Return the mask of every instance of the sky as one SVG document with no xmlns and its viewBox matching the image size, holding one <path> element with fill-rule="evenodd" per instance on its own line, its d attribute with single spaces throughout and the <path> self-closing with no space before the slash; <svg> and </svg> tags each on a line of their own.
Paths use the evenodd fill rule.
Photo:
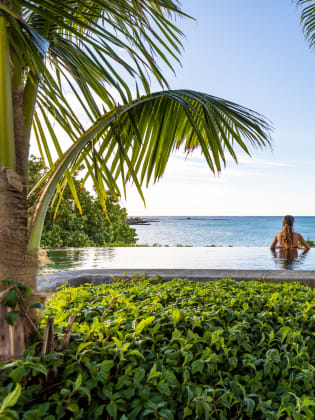
<svg viewBox="0 0 315 420">
<path fill-rule="evenodd" d="M 291 0 L 193 0 L 182 0 L 183 10 L 196 19 L 177 22 L 187 37 L 184 41 L 185 50 L 182 56 L 182 67 L 176 67 L 176 77 L 169 74 L 171 89 L 188 88 L 228 99 L 255 110 L 268 118 L 273 124 L 272 149 L 258 150 L 250 149 L 252 157 L 248 157 L 240 150 L 238 154 L 239 162 L 237 166 L 230 158 L 224 171 L 215 178 L 206 165 L 198 149 L 188 160 L 181 152 L 173 156 L 162 179 L 145 190 L 146 208 L 133 187 L 127 187 L 127 201 L 123 202 L 129 215 L 210 215 L 315 215 L 315 196 L 314 192 L 315 170 L 315 132 L 314 128 L 315 94 L 315 54 L 308 47 L 299 24 L 300 14 Z"/>
<path fill-rule="evenodd" d="M 170 159 L 166 171 L 161 180 L 144 191 L 146 207 L 133 186 L 127 186 L 127 200 L 121 201 L 130 216 L 186 215 L 201 215 L 214 216 L 221 215 L 280 215 L 289 214 L 315 216 L 315 197 L 313 184 L 315 180 L 315 53 L 308 48 L 299 24 L 300 14 L 292 0 L 182 0 L 183 11 L 197 20 L 181 19 L 176 23 L 187 36 L 183 41 L 185 49 L 182 55 L 182 67 L 176 65 L 176 76 L 164 69 L 172 89 L 184 88 L 203 92 L 230 100 L 257 111 L 269 119 L 273 125 L 272 148 L 261 150 L 250 149 L 251 157 L 246 156 L 243 151 L 236 149 L 239 161 L 237 165 L 227 155 L 227 166 L 219 176 L 213 176 L 199 150 L 186 159 L 186 155 L 179 151 Z M 161 89 L 152 83 L 152 91 Z"/>
</svg>

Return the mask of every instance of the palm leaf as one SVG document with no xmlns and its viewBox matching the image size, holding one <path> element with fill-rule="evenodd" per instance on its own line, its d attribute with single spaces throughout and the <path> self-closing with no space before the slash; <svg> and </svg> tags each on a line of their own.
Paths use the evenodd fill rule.
<svg viewBox="0 0 315 420">
<path fill-rule="evenodd" d="M 4 14 L 9 27 L 9 43 L 17 64 L 14 68 L 14 81 L 24 86 L 24 111 L 26 136 L 30 134 L 35 102 L 39 101 L 46 113 L 56 119 L 70 137 L 80 137 L 84 131 L 80 121 L 85 122 L 85 128 L 102 114 L 115 108 L 118 103 L 128 103 L 132 101 L 132 83 L 149 94 L 151 79 L 155 79 L 162 87 L 168 87 L 168 83 L 161 70 L 160 65 L 162 63 L 174 71 L 173 64 L 179 61 L 182 48 L 181 39 L 183 34 L 172 22 L 175 17 L 186 16 L 180 9 L 178 1 L 166 0 L 80 0 L 75 2 L 68 0 L 42 0 L 38 3 L 31 0 L 16 0 L 12 2 L 0 1 L 0 12 Z M 75 103 L 70 106 L 68 102 L 69 93 L 75 95 Z M 43 149 L 46 140 L 39 132 L 38 140 Z M 43 122 L 43 132 L 50 130 Z M 100 102 L 105 109 L 99 109 Z"/>
<path fill-rule="evenodd" d="M 84 64 L 76 68 L 76 73 L 80 73 L 84 80 L 91 79 L 90 68 L 98 69 L 99 75 L 97 83 L 91 88 L 97 92 L 102 87 L 104 92 L 104 83 L 117 87 L 124 82 L 119 76 L 122 69 L 133 78 L 138 76 L 143 83 L 147 85 L 149 79 L 143 75 L 147 71 L 151 72 L 162 86 L 169 86 L 158 65 L 158 61 L 162 61 L 173 70 L 173 66 L 168 56 L 177 61 L 182 47 L 180 39 L 182 32 L 173 25 L 172 19 L 177 16 L 187 16 L 180 10 L 178 2 L 172 1 L 148 0 L 111 0 L 82 0 L 77 2 L 60 0 L 35 2 L 27 0 L 16 0 L 11 8 L 0 0 L 0 9 L 6 13 L 12 25 L 11 38 L 12 46 L 17 38 L 20 42 L 19 46 L 24 48 L 24 58 L 27 65 L 35 69 L 39 80 L 49 70 L 43 68 L 35 58 L 34 45 L 43 54 L 47 51 L 46 57 L 50 62 L 53 73 L 55 67 L 64 66 L 71 76 L 74 68 L 68 65 L 71 56 L 75 62 L 80 58 Z M 128 88 L 125 84 L 120 93 L 122 97 L 128 98 Z M 22 10 L 22 15 L 17 14 L 17 10 Z M 69 47 L 64 49 L 67 42 Z"/>
<path fill-rule="evenodd" d="M 69 167 L 75 168 L 80 160 L 80 154 L 83 150 L 84 159 L 89 159 L 89 153 L 98 146 L 98 153 L 92 154 L 93 164 L 90 169 L 96 171 L 93 177 L 103 201 L 105 192 L 103 183 L 106 173 L 100 175 L 101 167 L 98 162 L 102 159 L 102 164 L 110 167 L 110 173 L 115 175 L 113 179 L 108 179 L 107 186 L 113 185 L 114 194 L 117 183 L 112 181 L 120 176 L 123 188 L 128 180 L 135 182 L 141 195 L 141 187 L 145 178 L 147 186 L 151 180 L 155 181 L 161 177 L 172 152 L 184 144 L 187 152 L 200 148 L 212 173 L 220 171 L 226 160 L 224 150 L 230 151 L 233 144 L 238 144 L 240 148 L 249 154 L 245 141 L 256 147 L 264 147 L 270 145 L 270 126 L 265 118 L 253 111 L 231 102 L 203 93 L 185 90 L 158 92 L 141 98 L 111 111 L 98 119 L 64 154 L 57 164 L 42 192 L 35 210 L 29 244 L 30 251 L 37 250 L 45 216 L 51 199 L 59 181 Z M 230 152 L 236 161 L 236 154 Z M 93 139 L 93 149 L 89 148 Z"/>
<path fill-rule="evenodd" d="M 301 6 L 302 7 L 301 20 L 302 27 L 305 37 L 308 42 L 310 47 L 313 48 L 315 47 L 315 4 L 314 0 L 296 0 L 297 6 Z"/>
</svg>

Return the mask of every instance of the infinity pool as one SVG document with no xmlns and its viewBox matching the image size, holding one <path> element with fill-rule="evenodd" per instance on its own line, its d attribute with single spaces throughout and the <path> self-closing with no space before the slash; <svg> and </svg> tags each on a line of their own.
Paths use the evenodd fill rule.
<svg viewBox="0 0 315 420">
<path fill-rule="evenodd" d="M 54 263 L 41 270 L 46 273 L 60 271 L 87 269 L 167 269 L 207 269 L 278 270 L 315 270 L 315 248 L 306 253 L 294 249 L 290 254 L 283 252 L 271 252 L 269 248 L 259 247 L 146 247 L 116 247 L 114 248 L 83 248 L 56 250 L 47 250 L 48 256 Z"/>
</svg>

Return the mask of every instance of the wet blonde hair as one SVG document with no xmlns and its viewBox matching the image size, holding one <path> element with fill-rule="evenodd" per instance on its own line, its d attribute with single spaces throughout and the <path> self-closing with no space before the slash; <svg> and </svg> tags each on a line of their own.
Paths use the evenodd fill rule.
<svg viewBox="0 0 315 420">
<path fill-rule="evenodd" d="M 281 236 L 281 240 L 283 245 L 287 248 L 291 247 L 293 243 L 293 231 L 294 217 L 290 215 L 285 215 L 282 221 L 283 225 Z"/>
</svg>

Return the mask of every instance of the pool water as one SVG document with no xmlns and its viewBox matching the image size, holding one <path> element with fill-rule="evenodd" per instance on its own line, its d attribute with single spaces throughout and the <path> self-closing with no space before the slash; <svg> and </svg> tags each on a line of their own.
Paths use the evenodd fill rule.
<svg viewBox="0 0 315 420">
<path fill-rule="evenodd" d="M 57 250 L 47 250 L 48 256 L 55 263 L 46 266 L 41 270 L 46 273 L 60 271 L 87 269 L 183 269 L 212 269 L 273 270 L 315 270 L 315 248 L 306 253 L 300 250 L 292 250 L 289 254 L 278 250 L 274 253 L 267 247 L 145 247 L 116 247 L 114 248 L 76 248 Z"/>
</svg>

